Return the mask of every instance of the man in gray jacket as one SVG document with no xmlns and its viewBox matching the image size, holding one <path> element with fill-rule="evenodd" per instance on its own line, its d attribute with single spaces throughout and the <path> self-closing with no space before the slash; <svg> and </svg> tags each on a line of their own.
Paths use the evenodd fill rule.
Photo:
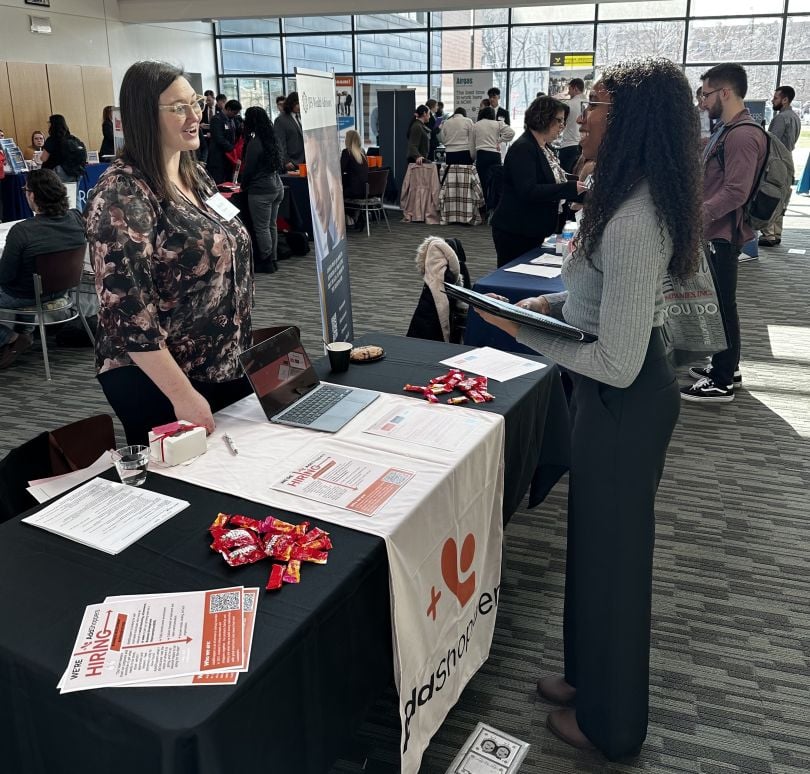
<svg viewBox="0 0 810 774">
<path fill-rule="evenodd" d="M 795 90 L 789 86 L 779 86 L 775 92 L 772 100 L 772 104 L 775 114 L 769 126 L 769 131 L 782 142 L 789 151 L 793 151 L 801 131 L 801 120 L 798 114 L 792 109 L 791 104 L 795 96 Z M 767 247 L 772 247 L 781 243 L 782 228 L 784 213 L 780 211 L 762 232 L 758 244 Z"/>
<path fill-rule="evenodd" d="M 305 162 L 305 155 L 303 133 L 300 117 L 300 108 L 298 92 L 291 92 L 286 98 L 283 111 L 276 119 L 274 123 L 274 128 L 283 164 L 287 170 L 295 169 L 297 165 Z"/>
</svg>

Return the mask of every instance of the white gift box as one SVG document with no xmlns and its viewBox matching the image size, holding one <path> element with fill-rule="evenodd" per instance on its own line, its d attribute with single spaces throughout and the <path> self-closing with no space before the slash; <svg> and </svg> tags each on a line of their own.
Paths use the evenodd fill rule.
<svg viewBox="0 0 810 774">
<path fill-rule="evenodd" d="M 154 428 L 149 433 L 150 459 L 172 466 L 185 462 L 205 452 L 207 448 L 206 429 L 183 420 Z"/>
</svg>

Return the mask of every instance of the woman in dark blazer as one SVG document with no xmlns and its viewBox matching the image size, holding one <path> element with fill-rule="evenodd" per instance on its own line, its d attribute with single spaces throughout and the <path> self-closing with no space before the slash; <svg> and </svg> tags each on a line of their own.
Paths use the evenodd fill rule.
<svg viewBox="0 0 810 774">
<path fill-rule="evenodd" d="M 114 155 L 114 131 L 112 117 L 113 106 L 106 106 L 103 111 L 102 131 L 103 139 L 99 152 L 99 157 L 102 161 L 104 156 Z"/>
<path fill-rule="evenodd" d="M 409 127 L 407 135 L 408 142 L 407 149 L 407 159 L 408 163 L 415 163 L 420 166 L 423 161 L 428 160 L 431 133 L 427 124 L 430 117 L 430 110 L 424 105 L 419 105 L 416 109 L 413 119 Z"/>
<path fill-rule="evenodd" d="M 556 232 L 561 205 L 564 200 L 575 200 L 586 188 L 575 180 L 568 181 L 550 145 L 559 135 L 565 125 L 569 108 L 562 102 L 549 97 L 539 97 L 532 102 L 525 114 L 525 132 L 510 146 L 504 165 L 502 197 L 491 219 L 493 239 L 499 267 L 540 245 L 547 237 Z"/>
</svg>

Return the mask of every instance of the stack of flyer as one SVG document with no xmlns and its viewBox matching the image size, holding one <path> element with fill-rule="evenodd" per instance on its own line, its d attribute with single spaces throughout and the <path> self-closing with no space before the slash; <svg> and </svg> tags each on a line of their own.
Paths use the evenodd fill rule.
<svg viewBox="0 0 810 774">
<path fill-rule="evenodd" d="M 236 586 L 199 592 L 108 597 L 104 602 L 87 607 L 65 672 L 57 686 L 62 693 L 106 687 L 154 687 L 200 685 L 228 685 L 236 683 L 239 673 L 248 669 L 259 589 Z"/>
</svg>

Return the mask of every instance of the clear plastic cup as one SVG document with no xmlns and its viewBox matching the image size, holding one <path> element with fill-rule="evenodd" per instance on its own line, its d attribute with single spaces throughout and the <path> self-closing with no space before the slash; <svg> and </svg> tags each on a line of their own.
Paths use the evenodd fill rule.
<svg viewBox="0 0 810 774">
<path fill-rule="evenodd" d="M 142 485 L 146 479 L 150 451 L 149 447 L 141 445 L 133 445 L 120 448 L 112 452 L 112 458 L 114 462 L 119 476 L 122 482 L 127 485 L 138 486 Z"/>
</svg>

